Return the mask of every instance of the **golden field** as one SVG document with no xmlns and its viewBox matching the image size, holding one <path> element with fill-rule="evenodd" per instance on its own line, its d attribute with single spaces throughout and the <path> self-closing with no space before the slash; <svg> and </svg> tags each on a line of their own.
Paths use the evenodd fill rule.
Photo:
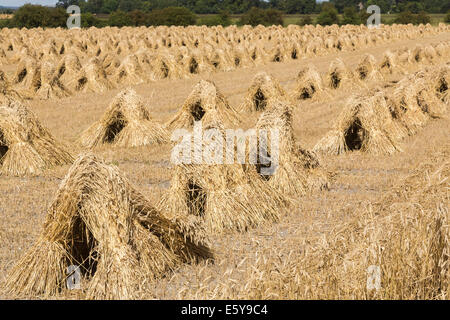
<svg viewBox="0 0 450 320">
<path fill-rule="evenodd" d="M 450 28 L 442 24 L 436 27 L 392 25 L 370 30 L 360 26 L 241 28 L 112 28 L 80 30 L 0 30 L 0 150 L 4 157 L 0 163 L 0 298 L 118 299 L 448 299 L 450 286 L 449 174 L 450 134 L 448 83 L 450 79 Z M 283 131 L 280 164 L 285 176 L 263 180 L 253 170 L 218 166 L 178 167 L 171 163 L 170 133 L 175 128 L 192 126 L 190 120 L 182 124 L 181 117 L 197 100 L 204 102 L 202 106 L 212 126 L 246 129 L 279 126 Z M 90 250 L 96 254 L 83 276 L 81 290 L 66 290 L 63 272 L 73 261 L 76 242 L 91 243 L 74 231 L 78 223 L 94 242 Z M 186 176 L 197 180 L 209 198 L 204 217 L 190 217 L 178 203 L 176 183 Z M 109 120 L 123 117 L 130 123 L 145 124 L 119 139 L 94 139 Z M 367 289 L 368 267 L 377 265 L 381 271 L 380 290 Z M 363 138 L 350 146 L 347 133 L 357 122 Z M 312 156 L 310 160 L 298 160 L 299 151 Z M 222 178 L 239 185 L 235 188 L 218 180 Z M 263 104 L 252 104 L 252 97 L 265 100 Z M 313 168 L 300 165 L 317 161 Z M 80 158 L 87 151 L 96 155 Z M 33 151 L 22 148 L 28 142 Z"/>
</svg>

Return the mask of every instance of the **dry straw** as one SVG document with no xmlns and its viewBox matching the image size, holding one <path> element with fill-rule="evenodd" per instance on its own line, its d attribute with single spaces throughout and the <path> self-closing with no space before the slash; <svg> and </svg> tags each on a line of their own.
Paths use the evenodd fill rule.
<svg viewBox="0 0 450 320">
<path fill-rule="evenodd" d="M 17 100 L 21 102 L 22 98 L 18 92 L 14 90 L 5 73 L 1 70 L 0 71 L 0 104 L 7 104 L 11 102 L 13 100 Z"/>
<path fill-rule="evenodd" d="M 330 132 L 315 145 L 314 150 L 328 154 L 338 155 L 350 151 L 354 151 L 358 150 L 374 154 L 390 154 L 397 151 L 401 151 L 398 142 L 405 134 L 402 128 L 393 120 L 386 102 L 386 98 L 382 92 L 374 92 L 354 96 L 349 99 Z"/>
<path fill-rule="evenodd" d="M 100 145 L 109 144 L 124 147 L 132 147 L 155 144 L 161 144 L 167 142 L 168 134 L 161 124 L 152 119 L 141 97 L 137 95 L 133 89 L 125 89 L 116 96 L 100 120 L 96 122 L 83 133 L 80 139 L 80 143 L 85 147 L 92 148 Z"/>
<path fill-rule="evenodd" d="M 443 101 L 446 106 L 450 103 L 450 95 L 448 90 L 450 83 L 450 66 L 448 65 L 446 66 L 440 67 L 438 71 L 434 73 L 430 76 L 431 90 L 436 93 L 439 98 Z"/>
<path fill-rule="evenodd" d="M 335 59 L 330 65 L 329 70 L 326 76 L 325 82 L 327 87 L 333 89 L 337 89 L 345 87 L 349 85 L 353 82 L 353 76 L 351 72 L 345 65 L 343 61 L 339 59 Z"/>
<path fill-rule="evenodd" d="M 75 91 L 78 84 L 76 80 L 74 75 L 78 74 L 81 70 L 82 66 L 78 57 L 74 54 L 68 52 L 61 60 L 58 64 L 56 68 L 57 77 L 60 83 L 71 91 Z"/>
<path fill-rule="evenodd" d="M 49 61 L 45 61 L 41 64 L 40 73 L 40 80 L 39 85 L 36 89 L 36 96 L 44 100 L 54 98 L 60 98 L 68 96 L 70 94 L 60 81 L 56 72 L 56 69 L 53 63 Z"/>
<path fill-rule="evenodd" d="M 232 125 L 238 123 L 239 121 L 237 113 L 229 104 L 226 98 L 217 88 L 213 82 L 209 81 L 201 80 L 195 86 L 193 90 L 184 103 L 174 118 L 167 123 L 167 127 L 171 130 L 179 128 L 193 128 L 195 121 L 201 121 L 205 124 L 218 122 L 224 125 L 228 128 Z"/>
<path fill-rule="evenodd" d="M 144 70 L 139 62 L 138 58 L 135 54 L 131 54 L 124 58 L 112 77 L 112 81 L 117 84 L 122 85 L 129 85 L 142 83 L 146 79 L 146 75 Z"/>
<path fill-rule="evenodd" d="M 99 58 L 107 75 L 110 76 L 114 74 L 119 67 L 121 63 L 120 59 L 119 59 L 115 56 L 109 53 L 107 53 L 99 57 Z"/>
<path fill-rule="evenodd" d="M 254 78 L 251 85 L 248 89 L 242 105 L 241 110 L 248 112 L 264 111 L 269 103 L 273 101 L 280 100 L 287 100 L 288 98 L 287 94 L 274 77 L 264 72 L 259 72 Z"/>
<path fill-rule="evenodd" d="M 384 52 L 379 68 L 382 73 L 392 74 L 398 67 L 396 61 L 396 56 L 390 51 L 388 50 Z"/>
<path fill-rule="evenodd" d="M 419 86 L 414 75 L 411 79 L 405 78 L 398 82 L 393 93 L 389 98 L 388 102 L 389 108 L 394 119 L 405 127 L 409 135 L 411 135 L 416 133 L 418 129 L 424 126 L 429 119 L 418 104 L 418 92 Z"/>
<path fill-rule="evenodd" d="M 26 57 L 20 61 L 17 67 L 12 81 L 13 85 L 15 85 L 17 89 L 24 97 L 29 98 L 33 97 L 34 92 L 38 90 L 40 86 L 40 67 L 34 58 Z"/>
<path fill-rule="evenodd" d="M 149 280 L 164 273 L 182 263 L 212 257 L 200 228 L 187 221 L 176 219 L 168 219 L 159 212 L 137 191 L 116 167 L 108 165 L 91 154 L 83 154 L 76 161 L 62 182 L 51 205 L 48 210 L 45 224 L 37 241 L 19 261 L 9 274 L 6 285 L 9 292 L 14 295 L 25 296 L 56 296 L 65 289 L 70 265 L 78 266 L 81 272 L 81 289 L 87 299 L 136 299 Z"/>
<path fill-rule="evenodd" d="M 37 118 L 34 114 L 18 101 L 9 101 L 11 102 L 0 105 L 0 173 L 2 174 L 19 176 L 39 174 L 42 170 L 55 166 L 67 164 L 73 161 L 72 156 L 67 152 L 63 146 L 56 142 L 47 129 L 41 126 Z"/>
<path fill-rule="evenodd" d="M 382 77 L 376 66 L 376 60 L 373 55 L 369 54 L 366 54 L 362 59 L 357 66 L 355 71 L 357 79 L 364 81 L 374 80 L 377 81 L 382 80 Z"/>
<path fill-rule="evenodd" d="M 75 90 L 83 92 L 105 92 L 115 87 L 108 78 L 105 70 L 101 62 L 98 58 L 92 58 L 83 68 L 80 72 L 75 75 Z"/>
<path fill-rule="evenodd" d="M 237 162 L 237 147 L 228 150 L 225 140 L 225 131 L 219 121 L 213 124 L 204 126 L 203 130 L 215 129 L 219 136 L 205 134 L 201 144 L 196 147 L 189 146 L 192 157 L 190 164 L 179 164 L 174 169 L 170 188 L 158 207 L 162 212 L 177 213 L 195 218 L 200 223 L 212 234 L 223 232 L 227 230 L 233 230 L 244 231 L 252 227 L 277 220 L 285 204 L 284 198 L 262 182 L 255 172 L 245 171 L 245 166 Z M 209 152 L 215 152 L 215 162 L 209 162 L 202 157 Z M 195 153 L 195 149 L 200 150 L 200 157 Z M 242 153 L 245 157 L 245 149 Z"/>
<path fill-rule="evenodd" d="M 184 70 L 177 65 L 177 61 L 173 55 L 166 53 L 157 53 L 150 58 L 151 64 L 151 78 L 154 80 L 166 79 L 167 78 L 171 79 L 176 78 L 183 78 L 185 74 Z M 184 57 L 180 57 L 180 63 L 183 58 Z"/>
<path fill-rule="evenodd" d="M 323 91 L 323 86 L 322 79 L 318 71 L 312 64 L 301 69 L 298 74 L 296 80 L 296 85 L 291 95 L 294 100 L 304 100 L 308 99 L 317 98 Z"/>
<path fill-rule="evenodd" d="M 262 152 L 259 149 L 258 156 L 258 162 L 256 166 L 253 166 L 249 169 L 256 171 L 261 180 L 279 193 L 294 199 L 303 194 L 310 191 L 328 189 L 328 178 L 326 173 L 321 167 L 318 158 L 314 153 L 304 149 L 298 145 L 295 139 L 292 124 L 292 106 L 284 101 L 273 101 L 264 113 L 260 116 L 256 125 L 256 129 L 259 136 L 258 142 L 260 148 L 266 149 Z M 267 132 L 267 139 L 266 143 L 262 143 L 266 138 L 262 136 L 262 132 Z M 272 140 L 277 138 L 271 134 L 278 134 L 278 143 Z M 263 173 L 262 168 L 273 171 L 269 173 Z M 267 157 L 266 161 L 263 161 L 262 157 Z M 272 150 L 272 146 L 277 149 Z"/>
<path fill-rule="evenodd" d="M 432 118 L 440 118 L 444 117 L 447 111 L 447 104 L 440 99 L 440 95 L 435 93 L 437 92 L 434 89 L 431 81 L 429 81 L 429 76 L 426 74 L 422 74 L 422 78 L 418 78 L 414 80 L 414 84 L 416 89 L 416 98 L 418 106 L 421 108 L 422 112 Z"/>
</svg>

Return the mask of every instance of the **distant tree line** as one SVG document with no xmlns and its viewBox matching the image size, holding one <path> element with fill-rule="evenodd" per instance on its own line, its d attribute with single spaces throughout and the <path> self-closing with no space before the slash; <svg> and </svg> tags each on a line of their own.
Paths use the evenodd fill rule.
<svg viewBox="0 0 450 320">
<path fill-rule="evenodd" d="M 263 9 L 276 9 L 285 12 L 289 14 L 294 13 L 310 14 L 315 12 L 316 6 L 316 0 L 271 0 L 267 1 L 261 0 L 59 0 L 56 6 L 67 7 L 74 4 L 80 6 L 82 12 L 89 12 L 97 14 L 102 13 L 109 14 L 116 11 L 128 12 L 137 10 L 147 12 L 157 9 L 163 9 L 169 7 L 184 7 L 197 14 L 216 14 L 225 11 L 234 14 L 239 14 L 247 12 L 253 7 Z"/>
<path fill-rule="evenodd" d="M 12 9 L 4 8 L 0 8 L 0 14 L 13 14 L 13 10 Z"/>
<path fill-rule="evenodd" d="M 442 0 L 361 0 L 330 0 L 330 2 L 334 4 L 339 13 L 343 13 L 344 9 L 347 7 L 357 7 L 360 2 L 366 7 L 370 5 L 378 5 L 380 8 L 382 13 L 391 13 L 410 12 L 417 15 L 421 11 L 429 13 L 447 13 L 450 9 L 450 1 Z"/>
<path fill-rule="evenodd" d="M 20 28 L 24 27 L 29 28 L 35 28 L 39 27 L 48 28 L 65 27 L 69 15 L 67 14 L 65 9 L 61 8 L 53 8 L 37 5 L 26 4 L 18 9 L 19 10 L 14 11 L 12 19 L 4 20 L 0 22 L 0 27 L 16 27 Z"/>
<path fill-rule="evenodd" d="M 95 13 L 81 9 L 81 27 L 130 26 L 158 26 L 162 25 L 169 26 L 173 25 L 177 26 L 200 25 L 213 26 L 218 25 L 227 26 L 233 23 L 240 25 L 266 25 L 284 25 L 283 16 L 285 12 L 275 8 L 279 1 L 285 5 L 291 2 L 287 0 L 270 0 L 263 6 L 255 6 L 251 7 L 241 15 L 239 20 L 231 20 L 230 12 L 222 8 L 217 14 L 200 17 L 186 7 L 174 7 L 154 8 L 148 11 L 139 9 L 129 10 L 123 10 L 112 7 L 113 11 L 101 18 Z M 60 0 L 56 8 L 27 4 L 14 11 L 13 19 L 5 20 L 0 20 L 0 27 L 32 28 L 37 27 L 66 27 L 68 15 L 65 8 L 72 4 L 80 4 L 80 0 Z M 314 24 L 327 25 L 335 24 L 339 25 L 352 24 L 356 25 L 365 24 L 368 18 L 365 8 L 361 11 L 358 6 L 352 5 L 354 0 L 334 0 L 317 4 L 313 0 L 314 6 L 313 12 L 318 14 L 313 16 L 308 13 L 304 14 L 297 24 L 302 25 Z M 410 10 L 410 7 L 404 7 L 404 11 L 395 15 L 395 19 L 391 19 L 390 23 L 409 24 L 425 24 L 431 21 L 430 16 L 424 11 Z M 88 2 L 82 1 L 82 3 L 92 5 L 98 2 L 103 6 L 110 1 L 116 1 L 120 4 L 122 0 L 92 0 Z M 214 2 L 225 3 L 235 3 L 239 1 L 223 0 Z M 296 0 L 297 4 L 312 2 L 309 0 Z M 340 13 L 338 6 L 343 3 L 347 5 Z M 445 19 L 446 23 L 450 23 L 450 10 Z M 169 0 L 156 0 L 151 1 L 137 0 L 142 2 L 169 1 Z M 185 2 L 198 3 L 194 0 L 183 0 Z M 250 0 L 240 0 L 241 4 Z M 373 0 L 367 0 L 366 4 L 370 4 Z M 253 0 L 257 5 L 260 0 Z M 170 0 L 174 2 L 180 2 L 181 0 Z M 379 0 L 383 2 L 392 0 Z M 398 4 L 403 0 L 397 0 Z"/>
<path fill-rule="evenodd" d="M 311 0 L 200 0 L 59 0 L 57 6 L 66 8 L 70 5 L 74 4 L 80 6 L 82 12 L 88 12 L 96 14 L 102 13 L 107 14 L 117 11 L 129 12 L 137 10 L 145 12 L 149 12 L 156 9 L 163 9 L 169 7 L 184 7 L 197 14 L 216 14 L 222 11 L 226 11 L 232 14 L 239 14 L 247 12 L 253 7 L 263 9 L 275 9 L 288 14 L 307 14 L 318 13 L 321 11 L 322 3 Z M 357 9 L 360 3 L 366 7 L 370 5 L 379 5 L 382 13 L 397 13 L 407 11 L 416 14 L 422 11 L 430 13 L 447 13 L 450 9 L 450 1 L 440 0 L 329 0 L 335 7 L 339 14 L 343 14 L 345 8 L 353 8 Z"/>
<path fill-rule="evenodd" d="M 366 24 L 367 20 L 370 15 L 364 10 L 359 11 L 353 6 L 344 7 L 342 11 L 342 15 L 339 15 L 339 11 L 333 2 L 324 2 L 321 7 L 321 11 L 315 22 L 321 25 L 330 25 L 335 24 L 340 25 L 353 24 L 355 25 Z M 404 7 L 404 10 L 397 14 L 392 23 L 403 24 L 426 24 L 431 22 L 431 17 L 424 11 L 411 11 Z M 312 20 L 308 15 L 300 21 L 299 25 L 313 24 Z M 450 12 L 447 15 L 448 18 L 450 16 Z M 446 18 L 445 22 L 450 22 Z M 351 0 L 347 0 L 348 3 Z M 370 6 L 370 0 L 368 2 Z"/>
<path fill-rule="evenodd" d="M 211 26 L 218 25 L 227 26 L 231 24 L 230 14 L 226 11 L 220 11 L 219 14 L 200 18 L 188 9 L 181 7 L 169 7 L 161 9 L 154 9 L 148 12 L 138 10 L 128 11 L 116 10 L 109 14 L 107 19 L 101 19 L 89 12 L 81 13 L 81 27 L 97 27 L 114 26 L 118 27 L 129 26 L 158 26 L 162 25 L 169 26 L 175 26 L 204 25 Z M 0 21 L 0 27 L 34 28 L 39 27 L 47 28 L 66 27 L 67 20 L 69 16 L 66 12 L 66 8 L 60 7 L 53 8 L 37 5 L 26 4 L 15 11 L 12 19 Z M 275 9 L 264 9 L 253 7 L 247 13 L 243 14 L 237 24 L 266 25 L 283 25 L 282 12 Z"/>
</svg>

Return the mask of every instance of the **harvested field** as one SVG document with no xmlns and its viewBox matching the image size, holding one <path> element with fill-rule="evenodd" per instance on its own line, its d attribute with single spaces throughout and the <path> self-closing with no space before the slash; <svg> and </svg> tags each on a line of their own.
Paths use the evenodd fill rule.
<svg viewBox="0 0 450 320">
<path fill-rule="evenodd" d="M 437 27 L 393 25 L 371 30 L 357 26 L 306 27 L 150 28 L 112 28 L 80 30 L 0 30 L 0 293 L 1 299 L 68 299 L 450 299 L 450 243 L 449 214 L 450 124 L 449 112 L 450 52 L 450 27 L 442 24 Z M 280 133 L 278 144 L 265 150 L 266 156 L 280 154 L 274 175 L 261 172 L 271 166 L 256 155 L 257 162 L 245 165 L 204 163 L 175 164 L 171 155 L 176 142 L 170 139 L 175 132 L 194 132 L 201 121 L 203 129 L 224 134 L 228 129 L 269 130 L 268 142 L 274 142 L 273 129 Z M 69 266 L 82 266 L 81 289 L 68 290 L 65 283 Z M 381 287 L 377 290 L 367 289 L 368 267 L 380 267 Z M 253 154 L 249 147 L 243 154 L 249 160 Z M 227 149 L 220 159 L 228 159 Z M 216 139 L 211 146 L 219 150 Z M 233 148 L 232 159 L 239 153 Z"/>
</svg>

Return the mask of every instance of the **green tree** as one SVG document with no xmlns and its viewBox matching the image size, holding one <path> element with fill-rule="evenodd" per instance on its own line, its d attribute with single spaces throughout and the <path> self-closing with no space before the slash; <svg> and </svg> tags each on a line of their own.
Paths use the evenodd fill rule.
<svg viewBox="0 0 450 320">
<path fill-rule="evenodd" d="M 13 19 L 12 17 L 11 25 L 15 27 L 22 28 L 53 27 L 51 28 L 60 27 L 65 27 L 68 19 L 68 15 L 63 8 L 53 8 L 36 5 L 26 4 L 18 9 L 14 14 Z"/>
<path fill-rule="evenodd" d="M 291 14 L 298 13 L 305 14 L 309 14 L 313 12 L 316 4 L 316 0 L 284 0 L 284 4 L 283 2 L 278 8 L 275 9 L 283 9 L 286 13 Z"/>
<path fill-rule="evenodd" d="M 131 25 L 136 26 L 140 26 L 147 25 L 149 22 L 149 16 L 147 13 L 137 10 L 136 10 L 129 12 L 128 15 L 131 21 Z"/>
<path fill-rule="evenodd" d="M 101 10 L 102 13 L 111 13 L 118 10 L 119 4 L 119 0 L 104 0 L 103 3 Z"/>
<path fill-rule="evenodd" d="M 356 7 L 359 3 L 360 2 L 366 2 L 362 0 L 331 0 L 331 3 L 330 3 L 337 11 L 342 13 L 345 7 Z M 327 3 L 324 3 L 324 5 L 327 5 Z"/>
<path fill-rule="evenodd" d="M 153 25 L 180 26 L 184 26 L 195 25 L 197 19 L 196 15 L 192 13 L 189 9 L 181 7 L 169 7 L 159 10 L 153 10 L 149 15 L 149 24 Z"/>
<path fill-rule="evenodd" d="M 339 24 L 340 22 L 337 9 L 335 8 L 333 4 L 329 3 L 325 3 L 323 4 L 322 5 L 322 10 L 317 18 L 317 23 L 321 25 L 328 25 Z"/>
<path fill-rule="evenodd" d="M 96 27 L 101 27 L 102 25 L 101 21 L 95 17 L 92 13 L 88 12 L 89 13 L 82 13 L 81 16 L 81 27 L 83 28 L 87 28 L 95 26 Z"/>
<path fill-rule="evenodd" d="M 426 12 L 422 11 L 420 11 L 418 15 L 416 17 L 416 23 L 419 24 L 426 24 L 431 22 L 431 18 Z"/>
<path fill-rule="evenodd" d="M 220 11 L 220 13 L 216 15 L 212 16 L 208 16 L 200 19 L 199 20 L 197 24 L 199 25 L 214 26 L 222 25 L 220 26 L 227 26 L 231 25 L 231 21 L 229 13 L 226 11 Z"/>
<path fill-rule="evenodd" d="M 344 10 L 343 14 L 342 21 L 341 23 L 344 25 L 350 24 L 357 25 L 361 24 L 361 20 L 360 16 L 354 7 L 345 7 Z"/>
<path fill-rule="evenodd" d="M 416 2 L 408 2 L 407 4 L 406 2 L 405 8 L 404 6 L 405 11 L 409 11 L 413 13 L 413 14 L 417 14 L 424 9 L 422 3 Z"/>
<path fill-rule="evenodd" d="M 119 1 L 118 10 L 126 12 L 128 12 L 140 9 L 141 3 L 141 1 L 139 0 L 121 0 Z"/>
<path fill-rule="evenodd" d="M 219 17 L 222 23 L 220 25 L 227 26 L 231 25 L 231 17 L 229 12 L 225 10 L 220 10 L 219 13 Z"/>
<path fill-rule="evenodd" d="M 313 20 L 310 15 L 306 15 L 304 16 L 298 21 L 297 25 L 303 26 L 307 25 L 311 25 L 313 24 Z"/>
<path fill-rule="evenodd" d="M 111 26 L 121 27 L 126 26 L 131 26 L 132 24 L 132 22 L 128 14 L 122 11 L 118 10 L 110 14 L 108 21 L 108 25 Z"/>
<path fill-rule="evenodd" d="M 240 22 L 241 25 L 249 25 L 256 26 L 261 24 L 266 26 L 273 25 L 283 25 L 283 21 L 282 12 L 278 10 L 274 9 L 263 9 L 254 7 L 242 15 Z"/>
<path fill-rule="evenodd" d="M 446 23 L 450 23 L 450 11 L 449 11 L 446 16 L 445 19 L 445 21 Z"/>
<path fill-rule="evenodd" d="M 283 19 L 282 12 L 276 9 L 266 9 L 264 13 L 265 23 L 265 25 L 281 25 L 281 27 L 284 23 Z"/>
<path fill-rule="evenodd" d="M 406 24 L 413 23 L 413 25 L 416 21 L 415 16 L 409 11 L 404 11 L 400 13 L 399 13 L 394 21 L 395 23 L 400 24 Z"/>
<path fill-rule="evenodd" d="M 83 5 L 83 9 L 82 12 L 87 11 L 85 12 L 97 13 L 101 13 L 101 10 L 103 6 L 103 0 L 89 0 Z"/>
<path fill-rule="evenodd" d="M 391 0 L 368 0 L 366 4 L 366 8 L 367 7 L 371 5 L 376 5 L 380 7 L 381 13 L 387 13 L 391 11 L 392 10 L 392 6 L 395 1 Z"/>
</svg>

